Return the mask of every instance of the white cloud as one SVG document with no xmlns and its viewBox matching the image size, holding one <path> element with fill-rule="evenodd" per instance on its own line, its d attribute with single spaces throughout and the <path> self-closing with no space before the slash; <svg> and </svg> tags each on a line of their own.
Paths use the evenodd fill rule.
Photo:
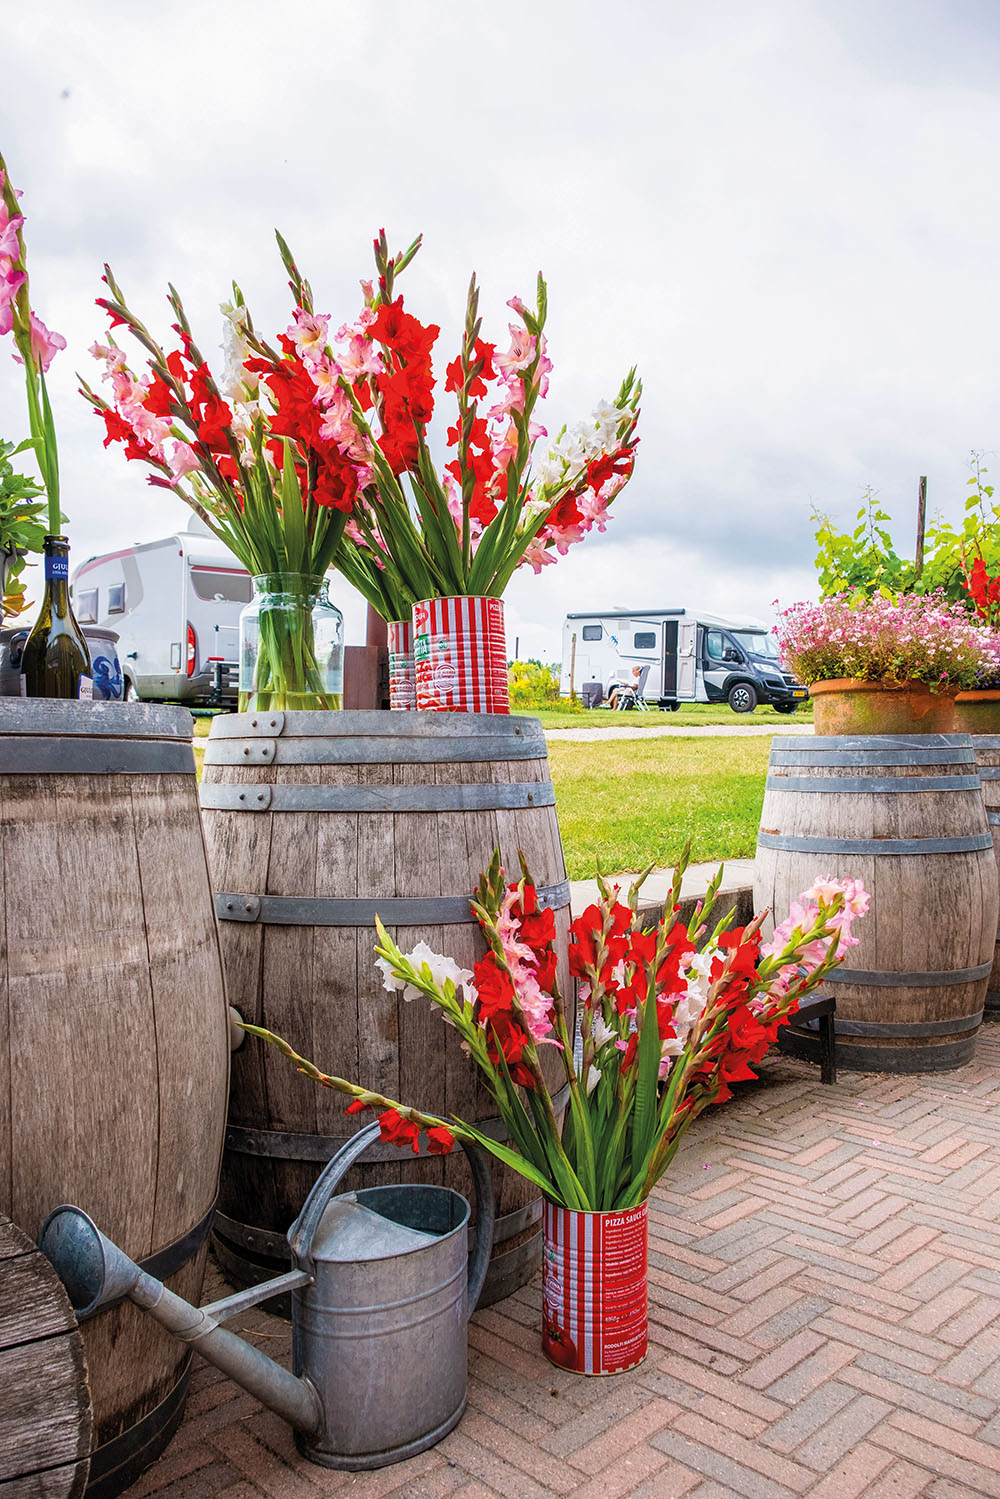
<svg viewBox="0 0 1000 1499">
<path fill-rule="evenodd" d="M 776 594 L 800 596 L 812 587 L 810 502 L 848 517 L 869 482 L 909 535 L 918 474 L 929 474 L 930 506 L 959 504 L 968 449 L 997 445 L 995 286 L 1000 216 L 994 192 L 1000 124 L 998 13 L 991 3 L 783 0 L 628 3 L 614 10 L 587 0 L 510 0 L 501 13 L 460 0 L 357 0 L 176 4 L 163 14 L 119 0 L 52 1 L 6 20 L 0 145 L 25 196 L 34 299 L 43 318 L 71 341 L 51 373 L 75 557 L 167 532 L 184 512 L 111 450 L 73 388 L 103 321 L 94 306 L 102 260 L 110 259 L 135 308 L 165 334 L 167 280 L 180 287 L 204 352 L 216 355 L 219 304 L 237 277 L 263 329 L 283 328 L 290 307 L 271 233 L 280 224 L 312 281 L 319 305 L 340 317 L 354 311 L 373 231 L 384 223 L 397 244 L 423 229 L 426 243 L 404 282 L 410 306 L 443 328 L 438 369 L 455 350 L 469 270 L 479 271 L 488 333 L 504 336 L 508 295 L 529 290 L 540 265 L 549 278 L 554 372 L 549 429 L 582 414 L 636 362 L 646 383 L 639 463 L 606 538 L 594 538 L 540 577 L 517 578 L 509 593 L 511 615 L 533 654 L 551 654 L 565 609 L 588 607 L 593 595 L 641 605 L 687 601 L 763 614 Z M 0 433 L 18 436 L 26 425 L 18 371 L 0 348 Z"/>
</svg>

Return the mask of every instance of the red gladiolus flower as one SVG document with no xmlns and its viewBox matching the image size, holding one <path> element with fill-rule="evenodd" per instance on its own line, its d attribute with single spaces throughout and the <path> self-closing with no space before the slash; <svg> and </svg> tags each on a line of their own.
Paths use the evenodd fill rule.
<svg viewBox="0 0 1000 1499">
<path fill-rule="evenodd" d="M 345 1113 L 353 1115 L 364 1111 L 372 1106 L 359 1099 L 355 1099 L 346 1108 Z"/>
<path fill-rule="evenodd" d="M 389 1109 L 381 1114 L 378 1121 L 382 1140 L 391 1143 L 401 1149 L 410 1144 L 414 1153 L 419 1155 L 419 1144 L 420 1126 L 403 1119 L 395 1109 Z"/>
<path fill-rule="evenodd" d="M 115 311 L 107 299 L 101 298 L 95 299 L 95 304 L 103 309 L 107 314 L 110 320 L 110 325 L 111 329 L 121 326 L 129 326 L 127 320 Z"/>
<path fill-rule="evenodd" d="M 132 429 L 113 409 L 109 408 L 100 412 L 106 426 L 106 435 L 103 445 L 106 449 L 113 441 L 125 442 L 133 438 Z"/>
<path fill-rule="evenodd" d="M 454 1148 L 455 1141 L 453 1136 L 449 1130 L 442 1126 L 435 1126 L 427 1129 L 426 1134 L 430 1155 L 441 1155 L 450 1154 Z"/>
<path fill-rule="evenodd" d="M 151 386 L 141 404 L 154 415 L 168 419 L 172 415 L 171 404 L 173 397 L 173 393 L 161 377 L 154 373 Z"/>
</svg>

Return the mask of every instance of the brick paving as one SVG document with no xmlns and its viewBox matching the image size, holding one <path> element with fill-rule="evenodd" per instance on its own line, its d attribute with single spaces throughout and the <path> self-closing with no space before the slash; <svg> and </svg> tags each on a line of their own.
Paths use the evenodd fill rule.
<svg viewBox="0 0 1000 1499">
<path fill-rule="evenodd" d="M 553 1368 L 540 1355 L 538 1282 L 472 1319 L 469 1406 L 460 1426 L 435 1448 L 405 1463 L 362 1475 L 324 1470 L 298 1458 L 289 1428 L 210 1367 L 198 1367 L 183 1425 L 165 1455 L 129 1492 L 129 1499 L 463 1499 L 728 1499 L 947 1499 L 1000 1495 L 1000 1280 L 996 1273 L 1000 1203 L 1000 1024 L 984 1028 L 975 1063 L 951 1074 L 906 1078 L 843 1073 L 837 1086 L 823 1088 L 809 1065 L 775 1056 L 764 1063 L 761 1082 L 696 1124 L 650 1210 L 650 1353 L 640 1369 L 609 1379 L 584 1379 Z M 274 1356 L 288 1359 L 288 1325 L 255 1310 L 230 1323 Z"/>
</svg>

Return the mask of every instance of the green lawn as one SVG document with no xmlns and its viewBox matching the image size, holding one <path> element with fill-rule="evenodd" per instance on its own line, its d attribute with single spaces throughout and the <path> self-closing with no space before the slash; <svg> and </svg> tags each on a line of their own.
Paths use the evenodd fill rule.
<svg viewBox="0 0 1000 1499">
<path fill-rule="evenodd" d="M 550 741 L 549 757 L 569 878 L 592 878 L 598 860 L 608 873 L 640 870 L 650 863 L 671 868 L 690 837 L 693 863 L 753 856 L 771 740 L 762 736 L 745 738 L 697 738 L 578 742 Z M 548 727 L 554 717 L 573 725 L 617 721 L 628 727 L 648 719 L 657 724 L 766 722 L 780 733 L 784 719 L 773 712 L 739 716 L 726 709 L 696 705 L 676 714 L 539 714 Z M 197 719 L 194 726 L 196 759 L 199 775 L 211 719 Z"/>
<path fill-rule="evenodd" d="M 549 757 L 569 878 L 593 878 L 597 860 L 607 872 L 638 871 L 650 863 L 671 868 L 690 838 L 692 863 L 754 856 L 771 739 L 764 736 L 738 739 L 672 739 L 549 743 Z"/>
</svg>

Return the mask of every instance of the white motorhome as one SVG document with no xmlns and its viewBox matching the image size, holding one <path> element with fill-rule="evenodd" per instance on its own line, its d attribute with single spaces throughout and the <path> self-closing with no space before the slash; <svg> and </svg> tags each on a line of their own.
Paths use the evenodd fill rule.
<svg viewBox="0 0 1000 1499">
<path fill-rule="evenodd" d="M 98 624 L 116 630 L 126 698 L 214 705 L 234 704 L 237 696 L 239 614 L 252 595 L 252 578 L 221 541 L 193 520 L 191 529 L 85 561 L 73 574 L 73 609 L 80 624 Z"/>
<path fill-rule="evenodd" d="M 780 713 L 793 713 L 810 692 L 782 668 L 774 635 L 761 623 L 748 619 L 728 618 L 678 608 L 657 610 L 580 613 L 568 615 L 564 624 L 561 692 L 564 697 L 575 691 L 592 706 L 606 699 L 614 682 L 634 682 L 636 667 L 647 670 L 641 679 L 643 699 L 666 710 L 676 710 L 682 702 L 726 702 L 737 713 L 752 712 L 759 703 L 771 704 Z"/>
</svg>

